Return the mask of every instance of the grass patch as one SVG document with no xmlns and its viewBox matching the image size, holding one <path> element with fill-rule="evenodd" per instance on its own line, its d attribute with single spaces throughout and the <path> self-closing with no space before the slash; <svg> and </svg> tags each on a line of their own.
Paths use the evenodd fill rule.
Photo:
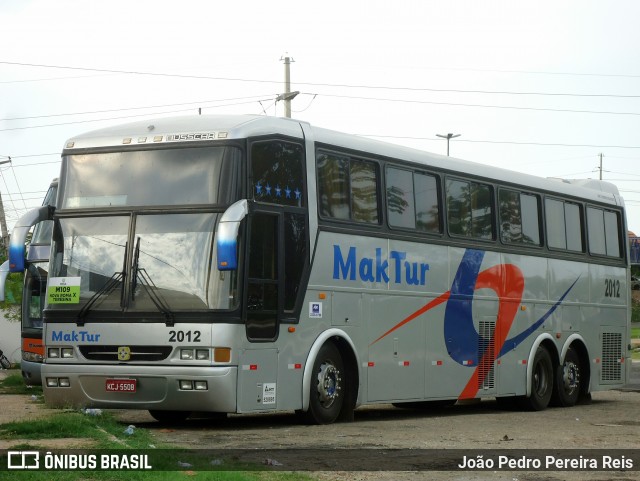
<svg viewBox="0 0 640 481">
<path fill-rule="evenodd" d="M 636 298 L 638 297 L 633 296 L 632 298 L 631 313 L 631 322 L 634 323 L 640 323 L 640 301 Z"/>
<path fill-rule="evenodd" d="M 41 398 L 42 394 L 42 386 L 28 386 L 26 385 L 22 376 L 19 372 L 13 372 L 0 382 L 0 393 L 5 394 L 14 394 L 35 395 Z"/>
<path fill-rule="evenodd" d="M 109 413 L 104 413 L 99 416 L 86 415 L 79 411 L 69 412 L 61 411 L 46 418 L 29 421 L 7 423 L 0 425 L 0 439 L 12 439 L 17 438 L 35 441 L 33 446 L 37 446 L 39 440 L 70 438 L 79 438 L 92 440 L 92 445 L 99 449 L 148 449 L 154 442 L 150 433 L 143 429 L 135 429 L 133 434 L 129 435 L 125 433 L 126 426 L 120 423 Z"/>
<path fill-rule="evenodd" d="M 308 474 L 258 471 L 262 466 L 247 467 L 245 471 L 206 471 L 208 461 L 191 451 L 157 443 L 151 433 L 147 429 L 136 428 L 131 435 L 125 433 L 127 426 L 117 421 L 110 412 L 104 412 L 98 416 L 91 416 L 78 411 L 61 411 L 44 419 L 21 422 L 13 422 L 0 425 L 0 439 L 21 439 L 11 446 L 10 450 L 37 450 L 41 453 L 41 465 L 43 465 L 43 454 L 48 451 L 55 453 L 65 449 L 64 445 L 56 449 L 47 446 L 46 440 L 71 438 L 87 440 L 86 453 L 99 456 L 109 449 L 109 453 L 128 451 L 132 454 L 144 454 L 155 453 L 153 464 L 154 469 L 163 469 L 167 471 L 44 471 L 2 471 L 2 481 L 47 481 L 54 479 L 61 481 L 171 481 L 196 477 L 201 480 L 224 481 L 280 481 L 313 480 Z M 193 470 L 181 463 L 189 462 L 196 466 Z M 196 470 L 199 465 L 203 470 Z"/>
</svg>

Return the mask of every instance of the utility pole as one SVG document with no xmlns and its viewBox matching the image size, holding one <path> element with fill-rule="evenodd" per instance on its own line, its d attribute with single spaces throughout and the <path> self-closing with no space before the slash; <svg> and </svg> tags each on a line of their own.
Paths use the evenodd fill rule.
<svg viewBox="0 0 640 481">
<path fill-rule="evenodd" d="M 600 160 L 599 165 L 599 180 L 602 180 L 603 164 L 603 153 L 600 153 L 599 156 Z"/>
<path fill-rule="evenodd" d="M 8 259 L 8 255 L 9 243 L 10 239 L 6 222 L 6 218 L 1 195 L 0 193 L 0 228 L 2 241 L 6 256 Z M 0 162 L 0 166 L 2 164 L 11 163 L 12 158 L 8 155 L 8 160 Z"/>
<path fill-rule="evenodd" d="M 0 195 L 0 226 L 3 246 L 5 251 L 4 254 L 6 254 L 8 260 L 8 253 L 10 237 L 9 237 L 5 214 L 1 194 Z"/>
<path fill-rule="evenodd" d="M 299 91 L 291 92 L 290 79 L 290 63 L 294 61 L 292 57 L 286 56 L 280 59 L 284 61 L 285 69 L 285 92 L 282 94 L 277 96 L 276 101 L 284 100 L 285 104 L 285 118 L 291 118 L 291 100 L 300 93 Z"/>
<path fill-rule="evenodd" d="M 436 134 L 436 136 L 447 139 L 447 156 L 449 156 L 449 144 L 451 139 L 454 138 L 458 137 L 462 134 L 457 134 L 449 133 L 445 135 L 440 134 Z"/>
</svg>

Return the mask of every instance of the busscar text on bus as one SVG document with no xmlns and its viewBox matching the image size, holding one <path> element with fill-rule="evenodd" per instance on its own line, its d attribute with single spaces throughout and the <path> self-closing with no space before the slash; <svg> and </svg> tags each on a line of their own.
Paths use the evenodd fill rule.
<svg viewBox="0 0 640 481">
<path fill-rule="evenodd" d="M 44 359 L 44 347 L 42 339 L 42 315 L 46 290 L 48 266 L 53 221 L 48 220 L 37 223 L 33 228 L 31 238 L 26 253 L 26 258 L 24 264 L 24 274 L 21 313 L 21 361 L 20 365 L 23 378 L 28 385 L 41 385 L 41 366 Z M 43 206 L 54 206 L 57 194 L 58 178 L 52 181 L 43 201 Z M 6 275 L 9 271 L 9 265 L 10 261 L 6 261 L 1 268 L 3 272 L 0 276 L 0 299 L 4 301 Z M 19 221 L 14 228 L 19 230 L 24 229 L 30 230 L 31 226 L 23 226 Z"/>
<path fill-rule="evenodd" d="M 63 151 L 57 207 L 45 206 L 25 215 L 13 233 L 10 251 L 11 271 L 24 271 L 25 237 L 30 225 L 53 220 L 43 333 L 46 355 L 42 370 L 45 401 L 56 406 L 146 409 L 161 422 L 185 419 L 192 412 L 243 413 L 298 411 L 317 424 L 352 419 L 357 406 L 381 403 L 415 407 L 452 404 L 461 399 L 489 398 L 539 411 L 552 404 L 569 407 L 596 391 L 624 386 L 629 374 L 630 280 L 624 204 L 615 187 L 605 182 L 543 179 L 314 127 L 301 121 L 255 116 L 197 116 L 122 125 L 69 139 Z"/>
</svg>

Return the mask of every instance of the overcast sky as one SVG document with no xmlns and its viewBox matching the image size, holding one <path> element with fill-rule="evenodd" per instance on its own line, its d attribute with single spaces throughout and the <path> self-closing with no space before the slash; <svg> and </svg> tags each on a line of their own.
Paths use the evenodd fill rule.
<svg viewBox="0 0 640 481">
<path fill-rule="evenodd" d="M 290 56 L 292 89 L 302 92 L 292 103 L 292 116 L 319 126 L 373 137 L 438 153 L 446 153 L 446 142 L 435 134 L 461 134 L 451 142 L 451 156 L 547 177 L 583 178 L 599 176 L 599 154 L 603 153 L 603 178 L 616 184 L 627 201 L 629 228 L 640 235 L 640 2 L 634 0 L 508 1 L 487 0 L 345 1 L 211 1 L 114 0 L 99 2 L 64 0 L 1 0 L 0 5 L 0 161 L 12 157 L 12 163 L 0 165 L 0 187 L 10 228 L 25 209 L 39 205 L 51 179 L 58 175 L 60 152 L 66 139 L 83 132 L 124 122 L 167 115 L 210 114 L 246 113 L 283 116 L 283 105 L 274 100 L 283 90 L 284 56 Z"/>
</svg>

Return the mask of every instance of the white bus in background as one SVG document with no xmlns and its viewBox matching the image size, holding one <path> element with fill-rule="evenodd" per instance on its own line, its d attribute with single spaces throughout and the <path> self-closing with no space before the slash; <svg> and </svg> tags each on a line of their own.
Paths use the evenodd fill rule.
<svg viewBox="0 0 640 481">
<path fill-rule="evenodd" d="M 160 421 L 185 419 L 191 412 L 244 413 L 297 410 L 318 424 L 350 419 L 357 406 L 382 403 L 417 407 L 480 397 L 540 411 L 549 405 L 571 406 L 596 391 L 624 386 L 629 372 L 629 270 L 624 203 L 613 185 L 592 180 L 581 184 L 549 180 L 317 128 L 299 121 L 258 116 L 198 116 L 140 122 L 85 134 L 68 140 L 63 152 L 57 209 L 34 212 L 27 223 L 53 218 L 54 226 L 44 322 L 46 356 L 43 373 L 45 399 L 48 405 L 145 409 Z"/>
</svg>

